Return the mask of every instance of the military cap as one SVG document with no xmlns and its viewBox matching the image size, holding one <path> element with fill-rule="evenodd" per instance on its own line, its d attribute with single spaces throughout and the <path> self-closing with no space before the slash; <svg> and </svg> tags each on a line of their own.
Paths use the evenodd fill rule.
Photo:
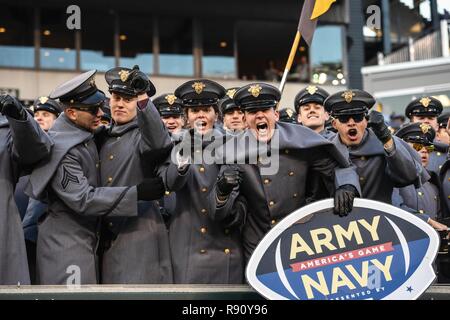
<svg viewBox="0 0 450 320">
<path fill-rule="evenodd" d="M 139 70 L 139 66 L 135 65 L 132 69 L 121 67 L 112 68 L 105 73 L 105 79 L 108 84 L 110 93 L 115 92 L 113 93 L 121 94 L 129 96 L 137 96 L 142 93 L 146 92 L 149 97 L 153 96 L 156 92 L 156 89 L 152 82 L 150 81 L 144 73 Z M 138 73 L 142 76 L 136 77 Z"/>
<path fill-rule="evenodd" d="M 395 135 L 400 138 L 407 142 L 413 143 L 417 143 L 425 145 L 432 145 L 435 138 L 435 131 L 430 125 L 423 123 L 409 123 L 404 125 L 399 129 Z"/>
<path fill-rule="evenodd" d="M 220 100 L 219 103 L 219 108 L 222 114 L 222 115 L 229 111 L 236 109 L 240 109 L 235 103 L 233 99 L 233 98 L 235 94 L 239 89 L 238 87 L 234 87 L 229 89 L 228 90 L 227 88 L 225 97 Z"/>
<path fill-rule="evenodd" d="M 443 107 L 441 103 L 438 99 L 431 97 L 422 97 L 414 100 L 410 102 L 407 106 L 405 110 L 405 114 L 409 119 L 413 116 L 436 116 L 436 117 L 442 113 Z"/>
<path fill-rule="evenodd" d="M 205 79 L 201 79 L 197 80 L 193 80 L 186 82 L 178 87 L 173 94 L 181 99 L 184 107 L 209 106 L 213 106 L 217 110 L 218 101 L 224 97 L 226 92 L 224 87 L 217 83 L 217 82 Z"/>
<path fill-rule="evenodd" d="M 448 120 L 450 117 L 450 112 L 444 112 L 446 113 L 442 113 L 439 117 L 438 115 L 437 121 L 439 125 L 439 128 L 446 128 L 447 126 Z"/>
<path fill-rule="evenodd" d="M 62 84 L 52 91 L 48 98 L 57 99 L 65 106 L 73 105 L 92 106 L 97 106 L 101 105 L 106 97 L 103 92 L 97 89 L 94 77 L 96 73 L 96 70 L 90 70 Z"/>
<path fill-rule="evenodd" d="M 297 118 L 297 114 L 293 109 L 289 108 L 284 108 L 279 111 L 279 121 L 281 122 L 285 122 L 289 123 L 298 124 Z"/>
<path fill-rule="evenodd" d="M 303 105 L 310 103 L 316 103 L 323 106 L 326 99 L 329 95 L 329 93 L 323 89 L 313 85 L 311 85 L 301 90 L 298 93 L 295 97 L 294 102 L 295 109 L 297 113 L 299 112 L 299 108 Z"/>
<path fill-rule="evenodd" d="M 178 98 L 173 94 L 168 93 L 159 96 L 153 100 L 153 102 L 158 110 L 161 116 L 182 116 L 183 114 L 183 107 L 182 100 Z"/>
<path fill-rule="evenodd" d="M 333 116 L 354 114 L 365 113 L 372 108 L 375 103 L 374 97 L 365 91 L 355 89 L 351 90 L 341 91 L 331 95 L 325 100 L 324 105 L 325 109 Z"/>
<path fill-rule="evenodd" d="M 234 98 L 236 105 L 240 107 L 242 111 L 247 111 L 261 109 L 276 108 L 279 101 L 281 97 L 281 92 L 275 87 L 271 85 L 263 83 L 253 83 L 242 87 L 235 93 Z"/>
<path fill-rule="evenodd" d="M 48 96 L 42 96 L 40 97 L 34 101 L 33 105 L 31 108 L 32 111 L 35 112 L 43 110 L 43 111 L 47 111 L 54 114 L 57 118 L 62 111 L 60 104 L 56 101 L 47 97 Z"/>
</svg>

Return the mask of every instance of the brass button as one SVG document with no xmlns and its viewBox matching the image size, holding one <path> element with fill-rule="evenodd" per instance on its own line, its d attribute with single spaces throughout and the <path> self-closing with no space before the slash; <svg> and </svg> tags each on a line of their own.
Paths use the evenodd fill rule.
<svg viewBox="0 0 450 320">
<path fill-rule="evenodd" d="M 269 204 L 269 206 L 272 206 L 276 203 L 274 201 L 270 201 Z"/>
<path fill-rule="evenodd" d="M 266 185 L 270 183 L 270 180 L 269 179 L 265 179 L 264 181 L 264 185 L 265 183 Z M 449 179 L 450 181 L 450 178 Z"/>
<path fill-rule="evenodd" d="M 113 223 L 111 222 L 109 222 L 109 227 L 113 227 Z"/>
<path fill-rule="evenodd" d="M 229 229 L 225 229 L 224 232 L 225 234 L 229 234 L 230 230 L 229 232 Z"/>
<path fill-rule="evenodd" d="M 116 140 L 120 140 L 120 136 L 119 135 L 116 139 Z"/>
<path fill-rule="evenodd" d="M 294 174 L 295 173 L 291 171 L 290 173 L 289 171 L 289 176 L 293 176 Z"/>
<path fill-rule="evenodd" d="M 289 154 L 289 150 L 287 148 L 285 151 L 285 154 Z"/>
<path fill-rule="evenodd" d="M 201 209 L 201 213 L 206 213 L 206 209 Z"/>
<path fill-rule="evenodd" d="M 272 225 L 276 224 L 276 220 L 272 220 L 271 223 Z"/>
<path fill-rule="evenodd" d="M 450 195 L 449 194 L 448 199 L 450 199 Z"/>
<path fill-rule="evenodd" d="M 84 143 L 84 146 L 87 147 L 88 147 L 88 143 Z"/>
<path fill-rule="evenodd" d="M 195 150 L 196 153 L 200 153 L 201 151 L 202 150 L 199 149 Z"/>
<path fill-rule="evenodd" d="M 73 105 L 74 101 L 73 98 L 72 100 L 71 98 L 70 103 L 72 103 Z"/>
<path fill-rule="evenodd" d="M 165 191 L 165 195 L 167 196 L 170 195 L 170 191 Z"/>
<path fill-rule="evenodd" d="M 113 179 L 114 178 L 110 177 L 108 179 L 108 183 L 111 183 Z"/>
<path fill-rule="evenodd" d="M 199 171 L 203 173 L 204 171 L 205 173 L 205 168 L 203 166 L 199 168 Z"/>
<path fill-rule="evenodd" d="M 419 196 L 423 196 L 423 193 L 419 191 L 418 194 Z"/>
<path fill-rule="evenodd" d="M 297 198 L 298 196 L 297 192 L 296 194 L 295 192 L 293 195 L 294 198 Z"/>
<path fill-rule="evenodd" d="M 200 190 L 205 193 L 206 191 L 207 193 L 207 188 L 205 187 Z"/>
<path fill-rule="evenodd" d="M 96 165 L 96 168 L 99 168 L 99 163 L 96 163 L 95 167 Z"/>
<path fill-rule="evenodd" d="M 114 156 L 112 155 L 110 155 L 109 158 L 111 160 L 113 160 Z"/>
<path fill-rule="evenodd" d="M 229 253 L 230 255 L 230 249 L 226 248 L 224 251 L 224 253 L 228 255 Z"/>
<path fill-rule="evenodd" d="M 207 230 L 205 227 L 202 227 L 200 230 L 201 233 L 204 234 L 208 231 Z"/>
<path fill-rule="evenodd" d="M 419 212 L 420 214 L 424 214 L 424 210 L 419 210 Z"/>
<path fill-rule="evenodd" d="M 366 159 L 366 157 L 362 156 L 360 159 L 363 161 L 367 160 Z"/>
<path fill-rule="evenodd" d="M 441 156 L 441 153 L 439 152 L 437 152 L 437 156 Z"/>
<path fill-rule="evenodd" d="M 436 200 L 438 200 L 436 195 L 435 197 L 434 195 L 434 200 L 438 201 Z"/>
<path fill-rule="evenodd" d="M 206 252 L 206 250 L 205 249 L 201 249 L 200 252 L 200 253 L 205 254 Z"/>
<path fill-rule="evenodd" d="M 360 181 L 364 181 L 364 177 L 360 177 L 359 179 Z"/>
<path fill-rule="evenodd" d="M 440 165 L 439 168 L 440 170 L 442 167 L 442 165 Z"/>
</svg>

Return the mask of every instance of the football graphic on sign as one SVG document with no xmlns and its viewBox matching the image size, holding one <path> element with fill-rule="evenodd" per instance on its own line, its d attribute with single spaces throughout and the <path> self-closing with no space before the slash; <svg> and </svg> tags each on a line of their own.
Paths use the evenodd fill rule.
<svg viewBox="0 0 450 320">
<path fill-rule="evenodd" d="M 262 240 L 251 257 L 246 270 L 246 276 L 250 285 L 268 299 L 310 300 L 315 299 L 342 300 L 375 299 L 417 299 L 431 284 L 436 277 L 432 265 L 437 254 L 439 245 L 439 237 L 432 227 L 416 216 L 391 205 L 371 200 L 355 199 L 353 211 L 347 217 L 339 217 L 333 213 L 333 198 L 314 203 L 297 210 L 278 223 Z"/>
</svg>

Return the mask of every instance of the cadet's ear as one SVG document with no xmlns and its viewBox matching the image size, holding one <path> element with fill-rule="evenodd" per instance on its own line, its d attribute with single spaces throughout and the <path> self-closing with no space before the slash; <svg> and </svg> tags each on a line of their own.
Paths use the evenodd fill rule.
<svg viewBox="0 0 450 320">
<path fill-rule="evenodd" d="M 332 119 L 332 124 L 333 128 L 337 130 L 338 129 L 337 126 L 337 119 L 333 118 Z"/>
<path fill-rule="evenodd" d="M 66 108 L 64 111 L 64 112 L 69 119 L 73 121 L 75 121 L 77 119 L 77 115 L 75 110 L 71 108 Z"/>
<path fill-rule="evenodd" d="M 275 116 L 277 123 L 279 120 L 279 111 L 277 110 L 275 110 Z"/>
</svg>

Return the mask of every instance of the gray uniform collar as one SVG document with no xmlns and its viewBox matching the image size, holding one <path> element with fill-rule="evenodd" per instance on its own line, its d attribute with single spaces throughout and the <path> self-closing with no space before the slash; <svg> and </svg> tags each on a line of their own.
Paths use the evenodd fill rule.
<svg viewBox="0 0 450 320">
<path fill-rule="evenodd" d="M 110 129 L 110 136 L 120 136 L 133 129 L 138 128 L 138 124 L 137 115 L 134 119 L 129 122 L 121 125 L 113 124 Z"/>
</svg>

